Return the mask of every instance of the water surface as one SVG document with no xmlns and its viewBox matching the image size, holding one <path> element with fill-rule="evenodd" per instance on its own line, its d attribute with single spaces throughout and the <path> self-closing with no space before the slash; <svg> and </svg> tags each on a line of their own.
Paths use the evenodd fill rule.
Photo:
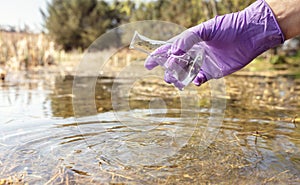
<svg viewBox="0 0 300 185">
<path fill-rule="evenodd" d="M 178 91 L 160 81 L 143 80 L 132 89 L 129 101 L 130 110 L 123 110 L 122 114 L 125 118 L 133 115 L 152 121 L 146 122 L 138 122 L 128 119 L 126 125 L 117 117 L 112 107 L 111 94 L 113 83 L 120 85 L 125 85 L 129 82 L 130 78 L 115 82 L 113 78 L 97 78 L 94 98 L 96 114 L 89 109 L 89 100 L 83 98 L 79 100 L 82 115 L 74 115 L 72 100 L 76 98 L 72 92 L 73 78 L 69 76 L 65 77 L 50 73 L 31 72 L 26 74 L 20 72 L 18 80 L 3 82 L 0 88 L 0 107 L 1 111 L 0 124 L 0 178 L 4 179 L 11 178 L 32 184 L 85 184 L 89 183 L 162 184 L 191 184 L 208 183 L 217 184 L 221 183 L 230 184 L 273 184 L 277 183 L 286 184 L 298 184 L 300 176 L 300 127 L 299 123 L 300 97 L 300 80 L 296 75 L 258 76 L 250 76 L 232 75 L 226 78 L 227 95 L 219 98 L 226 99 L 227 105 L 224 119 L 216 138 L 207 148 L 203 148 L 203 130 L 207 129 L 207 123 L 210 118 L 211 101 L 207 85 L 191 90 L 200 95 L 199 109 L 190 111 L 195 117 L 181 117 L 182 109 Z M 89 81 L 91 77 L 81 77 L 82 85 Z M 122 98 L 122 92 L 118 95 Z"/>
</svg>

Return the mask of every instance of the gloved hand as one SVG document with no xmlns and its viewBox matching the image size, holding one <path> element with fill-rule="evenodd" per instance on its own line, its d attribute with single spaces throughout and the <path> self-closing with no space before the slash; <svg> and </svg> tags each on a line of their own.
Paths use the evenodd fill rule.
<svg viewBox="0 0 300 185">
<path fill-rule="evenodd" d="M 256 57 L 265 51 L 284 42 L 284 36 L 278 24 L 272 11 L 268 5 L 264 0 L 258 0 L 242 11 L 221 16 L 216 16 L 215 18 L 194 27 L 190 28 L 175 38 L 172 44 L 162 46 L 149 55 L 145 63 L 145 67 L 150 70 L 159 65 L 155 57 L 152 56 L 159 55 L 164 57 L 166 62 L 165 66 L 169 66 L 174 69 L 179 65 L 181 66 L 186 64 L 179 64 L 179 61 L 173 56 L 178 56 L 183 55 L 196 44 L 205 49 L 207 52 L 200 71 L 194 80 L 194 84 L 198 86 L 210 79 L 216 79 L 230 74 L 244 67 Z M 181 84 L 166 71 L 165 76 L 165 82 L 172 83 L 177 87 Z M 210 61 L 213 60 L 214 64 Z"/>
</svg>

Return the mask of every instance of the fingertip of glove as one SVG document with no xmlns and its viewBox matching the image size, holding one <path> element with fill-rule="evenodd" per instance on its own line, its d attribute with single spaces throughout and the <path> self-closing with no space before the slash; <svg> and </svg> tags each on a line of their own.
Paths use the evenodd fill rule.
<svg viewBox="0 0 300 185">
<path fill-rule="evenodd" d="M 156 59 L 153 59 L 150 55 L 145 61 L 144 66 L 146 69 L 151 70 L 157 66 L 160 65 L 154 60 Z"/>
<path fill-rule="evenodd" d="M 170 71 L 165 71 L 164 80 L 165 82 L 170 84 L 176 81 L 176 79 L 172 76 L 173 75 L 168 72 Z"/>
<path fill-rule="evenodd" d="M 199 73 L 193 81 L 193 82 L 196 86 L 200 86 L 201 85 L 207 81 L 207 79 L 205 75 L 201 73 Z"/>
<path fill-rule="evenodd" d="M 172 73 L 169 73 L 169 71 L 167 71 L 166 70 L 164 79 L 166 83 L 171 84 L 172 84 L 180 90 L 184 90 L 182 89 L 186 86 L 183 84 L 174 77 Z"/>
<path fill-rule="evenodd" d="M 146 64 L 144 66 L 147 70 L 151 70 L 157 66 L 158 65 Z"/>
</svg>

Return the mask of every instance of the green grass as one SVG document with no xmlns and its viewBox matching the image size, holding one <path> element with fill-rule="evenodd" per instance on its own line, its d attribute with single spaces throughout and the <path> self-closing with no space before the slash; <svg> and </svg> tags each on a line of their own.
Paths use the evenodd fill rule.
<svg viewBox="0 0 300 185">
<path fill-rule="evenodd" d="M 283 54 L 273 55 L 268 55 L 270 56 L 263 55 L 259 56 L 256 58 L 248 65 L 242 71 L 259 72 L 272 71 L 285 70 L 293 72 L 299 72 L 300 70 L 300 52 L 299 50 L 295 56 L 287 56 Z"/>
</svg>

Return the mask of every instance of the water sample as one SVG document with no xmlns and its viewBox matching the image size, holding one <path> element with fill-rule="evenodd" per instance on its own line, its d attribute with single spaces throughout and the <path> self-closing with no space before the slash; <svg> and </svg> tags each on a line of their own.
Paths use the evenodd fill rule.
<svg viewBox="0 0 300 185">
<path fill-rule="evenodd" d="M 195 45 L 189 50 L 184 54 L 179 56 L 177 55 L 170 54 L 170 48 L 166 53 L 162 53 L 155 56 L 151 53 L 158 48 L 165 45 L 172 45 L 172 41 L 167 41 L 153 40 L 142 35 L 135 31 L 134 35 L 131 41 L 129 48 L 137 50 L 146 53 L 148 56 L 155 57 L 156 61 L 160 66 L 164 68 L 166 74 L 167 74 L 176 80 L 172 80 L 172 84 L 176 86 L 179 90 L 183 90 L 188 84 L 190 84 L 199 72 L 201 68 L 203 61 L 205 53 L 203 48 L 199 45 Z M 171 64 L 166 62 L 169 57 L 173 57 L 175 62 Z"/>
</svg>

